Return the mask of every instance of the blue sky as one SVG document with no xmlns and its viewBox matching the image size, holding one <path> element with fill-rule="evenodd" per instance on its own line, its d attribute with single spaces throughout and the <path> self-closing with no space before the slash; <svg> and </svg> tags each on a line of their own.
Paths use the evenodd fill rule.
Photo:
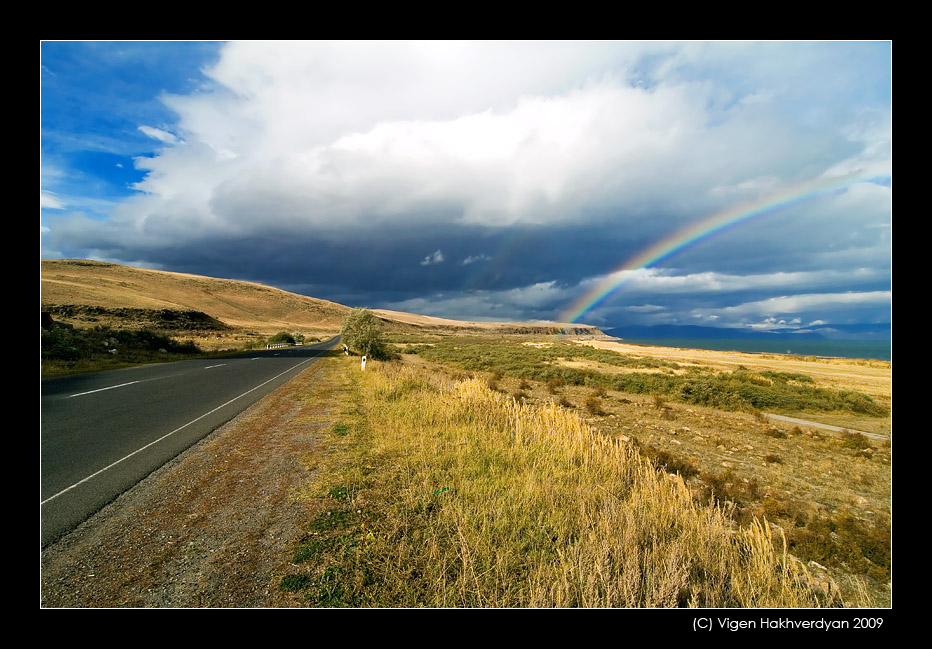
<svg viewBox="0 0 932 649">
<path fill-rule="evenodd" d="M 634 276 L 581 320 L 600 326 L 682 324 L 758 329 L 889 322 L 892 296 L 892 45 L 884 42 L 417 42 L 42 42 L 41 49 L 40 245 L 42 258 L 90 258 L 160 269 L 255 281 L 345 304 L 472 320 L 558 320 L 581 295 L 613 278 L 627 260 L 704 218 L 822 179 L 852 178 L 842 189 L 739 224 Z"/>
</svg>

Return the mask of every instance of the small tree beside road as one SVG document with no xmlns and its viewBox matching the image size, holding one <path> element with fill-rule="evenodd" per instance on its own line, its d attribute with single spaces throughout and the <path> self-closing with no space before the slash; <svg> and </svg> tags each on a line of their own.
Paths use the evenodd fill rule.
<svg viewBox="0 0 932 649">
<path fill-rule="evenodd" d="M 389 358 L 389 353 L 382 338 L 381 323 L 377 316 L 368 309 L 355 308 L 344 318 L 341 331 L 342 342 L 355 352 L 373 359 L 383 360 Z"/>
</svg>

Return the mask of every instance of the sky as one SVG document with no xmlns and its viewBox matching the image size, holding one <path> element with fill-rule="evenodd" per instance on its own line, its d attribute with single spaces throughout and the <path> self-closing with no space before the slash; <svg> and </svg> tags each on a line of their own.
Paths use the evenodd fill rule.
<svg viewBox="0 0 932 649">
<path fill-rule="evenodd" d="M 669 324 L 805 331 L 818 325 L 890 323 L 892 299 L 892 44 L 888 41 L 825 42 L 445 41 L 103 42 L 47 41 L 40 43 L 40 258 L 87 258 L 155 269 L 253 281 L 351 306 L 391 309 L 462 320 L 579 322 L 606 327 Z"/>
</svg>

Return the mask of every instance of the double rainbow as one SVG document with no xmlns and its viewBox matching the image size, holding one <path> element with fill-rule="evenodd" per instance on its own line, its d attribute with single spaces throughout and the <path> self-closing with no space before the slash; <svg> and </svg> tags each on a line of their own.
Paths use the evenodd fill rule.
<svg viewBox="0 0 932 649">
<path fill-rule="evenodd" d="M 606 275 L 592 288 L 570 305 L 560 316 L 560 322 L 575 323 L 602 304 L 638 275 L 636 271 L 656 266 L 687 248 L 694 246 L 725 230 L 757 217 L 768 215 L 861 182 L 888 183 L 889 178 L 857 173 L 843 176 L 824 178 L 794 186 L 774 195 L 730 208 L 693 224 L 655 243 Z"/>
</svg>

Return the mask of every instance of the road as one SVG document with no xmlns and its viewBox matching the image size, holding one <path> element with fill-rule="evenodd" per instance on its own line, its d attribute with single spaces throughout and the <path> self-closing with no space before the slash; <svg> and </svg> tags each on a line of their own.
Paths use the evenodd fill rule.
<svg viewBox="0 0 932 649">
<path fill-rule="evenodd" d="M 338 344 L 339 336 L 318 344 L 258 351 L 227 357 L 185 361 L 43 380 L 41 384 L 40 455 L 40 532 L 42 548 L 51 544 L 153 471 L 302 371 Z"/>
</svg>

